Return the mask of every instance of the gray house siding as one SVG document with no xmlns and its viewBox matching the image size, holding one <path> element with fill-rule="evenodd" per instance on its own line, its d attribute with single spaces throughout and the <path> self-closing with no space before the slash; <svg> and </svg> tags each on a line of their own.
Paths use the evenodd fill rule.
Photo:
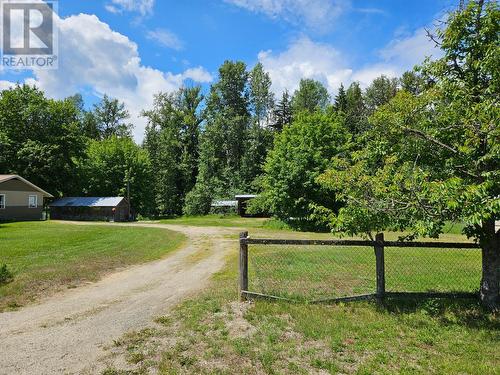
<svg viewBox="0 0 500 375">
<path fill-rule="evenodd" d="M 41 220 L 43 216 L 43 206 L 38 206 L 37 208 L 19 207 L 13 206 L 9 206 L 4 209 L 0 209 L 0 221 L 21 220 Z"/>
<path fill-rule="evenodd" d="M 27 183 L 17 176 L 6 176 L 10 179 L 5 180 L 5 175 L 0 175 L 4 180 L 0 182 L 0 193 L 4 198 L 5 207 L 0 208 L 0 221 L 23 220 L 41 220 L 43 217 L 43 207 L 44 197 L 51 195 Z M 29 196 L 36 196 L 37 203 L 36 207 L 29 207 Z"/>
</svg>

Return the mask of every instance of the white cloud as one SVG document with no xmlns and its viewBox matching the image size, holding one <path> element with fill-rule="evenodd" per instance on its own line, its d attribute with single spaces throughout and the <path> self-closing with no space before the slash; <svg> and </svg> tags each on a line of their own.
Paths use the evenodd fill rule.
<svg viewBox="0 0 500 375">
<path fill-rule="evenodd" d="M 410 69 L 400 69 L 399 67 L 388 64 L 376 63 L 354 71 L 349 83 L 354 81 L 359 82 L 362 87 L 366 87 L 376 78 L 382 75 L 392 78 L 400 76 L 404 71 Z"/>
<path fill-rule="evenodd" d="M 170 31 L 165 29 L 161 29 L 157 29 L 148 31 L 147 36 L 149 39 L 157 41 L 160 44 L 166 47 L 176 50 L 180 50 L 183 48 L 183 44 L 181 40 L 177 36 L 177 35 Z"/>
<path fill-rule="evenodd" d="M 121 11 L 118 7 L 114 7 L 116 6 L 110 4 L 106 4 L 105 7 L 105 9 L 109 12 L 114 14 L 118 14 L 122 12 Z"/>
<path fill-rule="evenodd" d="M 212 81 L 213 81 L 213 76 L 202 67 L 198 67 L 196 68 L 190 68 L 185 71 L 182 75 L 184 79 L 190 79 L 196 82 L 201 83 L 208 83 Z"/>
<path fill-rule="evenodd" d="M 272 18 L 279 18 L 295 24 L 305 24 L 307 27 L 320 30 L 331 27 L 332 21 L 350 7 L 350 0 L 224 0 L 229 3 L 256 13 L 262 13 Z"/>
<path fill-rule="evenodd" d="M 352 71 L 345 64 L 340 52 L 326 44 L 316 43 L 305 37 L 304 37 L 291 44 L 287 50 L 279 54 L 275 54 L 271 51 L 263 51 L 259 53 L 258 58 L 270 75 L 273 82 L 273 89 L 276 93 L 280 93 L 285 89 L 292 91 L 298 88 L 299 83 L 301 78 L 310 78 L 318 80 L 325 84 L 329 91 L 333 92 L 337 89 L 341 82 L 345 82 L 350 78 Z"/>
<path fill-rule="evenodd" d="M 368 86 L 373 79 L 383 74 L 390 77 L 396 77 L 420 62 L 427 56 L 440 57 L 440 51 L 434 47 L 434 43 L 428 40 L 424 29 L 420 29 L 406 37 L 400 37 L 392 41 L 378 52 L 379 60 L 371 64 L 357 68 L 353 67 L 346 56 L 332 46 L 327 44 L 313 42 L 309 38 L 303 37 L 292 42 L 285 51 L 278 53 L 271 51 L 262 51 L 258 54 L 258 58 L 270 75 L 273 82 L 273 91 L 279 95 L 285 88 L 293 92 L 298 86 L 301 78 L 312 78 L 324 83 L 331 95 L 335 95 L 341 83 L 348 85 L 354 81 L 358 81 L 364 87 Z"/>
<path fill-rule="evenodd" d="M 152 14 L 155 2 L 155 0 L 111 0 L 111 3 L 105 5 L 105 9 L 113 13 L 120 13 L 124 11 L 137 12 L 144 16 Z"/>
<path fill-rule="evenodd" d="M 10 88 L 15 86 L 15 83 L 9 81 L 1 80 L 0 81 L 0 91 L 7 90 Z"/>
<path fill-rule="evenodd" d="M 388 45 L 379 51 L 379 54 L 384 61 L 397 65 L 409 67 L 410 68 L 417 64 L 422 62 L 423 58 L 429 56 L 437 57 L 441 56 L 441 52 L 439 48 L 436 48 L 434 42 L 430 41 L 427 35 L 425 28 L 420 28 L 410 35 L 401 36 L 392 40 Z"/>
<path fill-rule="evenodd" d="M 161 91 L 167 92 L 175 90 L 181 86 L 186 79 L 191 79 L 198 82 L 209 82 L 212 78 L 210 74 L 201 67 L 192 68 L 180 73 L 163 72 L 154 68 L 142 65 L 137 45 L 125 36 L 112 30 L 107 24 L 102 22 L 94 15 L 79 14 L 65 19 L 57 19 L 59 30 L 59 68 L 55 70 L 34 70 L 34 79 L 28 79 L 27 83 L 35 84 L 46 92 L 49 97 L 62 98 L 84 90 L 89 90 L 99 97 L 107 94 L 124 102 L 131 115 L 130 121 L 135 125 L 134 136 L 137 141 L 142 141 L 146 120 L 140 116 L 141 110 L 152 107 L 153 95 Z"/>
</svg>

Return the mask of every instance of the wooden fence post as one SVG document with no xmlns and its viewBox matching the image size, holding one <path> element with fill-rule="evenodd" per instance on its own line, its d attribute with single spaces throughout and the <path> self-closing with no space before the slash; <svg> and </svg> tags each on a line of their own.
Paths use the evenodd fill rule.
<svg viewBox="0 0 500 375">
<path fill-rule="evenodd" d="M 384 248 L 384 234 L 379 232 L 376 236 L 376 243 L 374 247 L 376 259 L 376 291 L 377 299 L 382 300 L 385 295 L 385 271 Z"/>
<path fill-rule="evenodd" d="M 248 232 L 246 231 L 240 233 L 240 256 L 239 261 L 240 283 L 240 300 L 243 301 L 247 300 L 245 292 L 248 291 L 248 245 L 241 240 L 248 238 Z"/>
</svg>

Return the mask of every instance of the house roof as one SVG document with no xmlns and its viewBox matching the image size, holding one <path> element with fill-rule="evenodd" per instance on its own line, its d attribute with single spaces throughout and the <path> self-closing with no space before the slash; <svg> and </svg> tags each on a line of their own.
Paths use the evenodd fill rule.
<svg viewBox="0 0 500 375">
<path fill-rule="evenodd" d="M 17 179 L 30 186 L 40 192 L 45 196 L 50 198 L 54 197 L 49 193 L 47 192 L 35 185 L 18 175 L 6 174 L 0 174 L 0 183 L 2 183 L 10 180 Z"/>
<path fill-rule="evenodd" d="M 49 205 L 51 207 L 114 207 L 120 204 L 125 198 L 123 197 L 65 197 L 56 200 Z"/>
</svg>

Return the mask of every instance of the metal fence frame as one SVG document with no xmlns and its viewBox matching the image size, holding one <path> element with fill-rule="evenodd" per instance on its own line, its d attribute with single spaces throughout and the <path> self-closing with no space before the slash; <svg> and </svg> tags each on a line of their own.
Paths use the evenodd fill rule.
<svg viewBox="0 0 500 375">
<path fill-rule="evenodd" d="M 240 232 L 239 242 L 240 246 L 239 259 L 239 290 L 241 301 L 260 298 L 279 300 L 296 301 L 287 298 L 259 293 L 253 292 L 248 290 L 248 269 L 249 245 L 255 244 L 262 245 L 312 245 L 335 246 L 353 246 L 374 247 L 376 270 L 376 293 L 325 299 L 310 301 L 310 303 L 323 303 L 344 302 L 360 300 L 375 299 L 381 301 L 385 297 L 389 296 L 400 297 L 408 297 L 447 298 L 453 297 L 458 298 L 468 298 L 475 297 L 477 293 L 463 292 L 464 293 L 456 292 L 452 293 L 448 292 L 386 292 L 385 287 L 385 266 L 384 251 L 385 247 L 418 248 L 434 248 L 467 249 L 475 250 L 480 249 L 480 245 L 473 243 L 447 242 L 423 242 L 385 241 L 383 232 L 376 235 L 375 241 L 367 240 L 319 240 L 297 239 L 276 239 L 254 238 L 249 237 L 248 232 Z"/>
</svg>

